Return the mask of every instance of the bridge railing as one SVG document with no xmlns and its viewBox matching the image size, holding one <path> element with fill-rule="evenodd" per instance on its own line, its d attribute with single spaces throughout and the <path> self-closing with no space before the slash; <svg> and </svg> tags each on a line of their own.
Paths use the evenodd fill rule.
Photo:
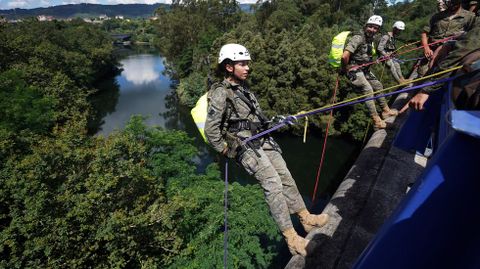
<svg viewBox="0 0 480 269">
<path fill-rule="evenodd" d="M 426 168 L 394 212 L 387 220 L 356 262 L 353 269 L 407 268 L 411 269 L 440 268 L 480 268 L 480 198 L 480 111 L 463 111 L 454 109 L 450 99 L 451 83 L 446 91 L 439 91 L 430 97 L 425 112 L 411 112 L 395 140 L 394 146 L 421 154 L 432 152 Z"/>
</svg>

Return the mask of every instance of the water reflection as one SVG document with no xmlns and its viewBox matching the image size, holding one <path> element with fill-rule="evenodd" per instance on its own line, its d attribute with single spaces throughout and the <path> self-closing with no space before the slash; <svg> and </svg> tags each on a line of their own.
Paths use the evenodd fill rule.
<svg viewBox="0 0 480 269">
<path fill-rule="evenodd" d="M 145 121 L 147 125 L 155 125 L 165 127 L 165 118 L 159 115 L 167 110 L 165 104 L 166 96 L 170 94 L 172 90 L 170 86 L 171 82 L 169 78 L 161 73 L 165 68 L 163 63 L 163 59 L 158 55 L 152 54 L 136 54 L 127 56 L 120 60 L 123 69 L 120 75 L 115 77 L 120 89 L 120 95 L 114 111 L 111 111 L 104 117 L 103 122 L 97 133 L 107 135 L 116 129 L 122 129 L 133 115 L 140 114 L 148 117 Z"/>
<path fill-rule="evenodd" d="M 122 75 L 119 79 L 124 84 L 128 82 L 132 83 L 137 86 L 154 82 L 158 80 L 161 81 L 160 76 L 164 68 L 161 58 L 155 57 L 152 55 L 147 55 L 138 55 L 126 59 L 121 62 L 123 68 Z M 166 79 L 164 76 L 164 82 Z"/>
<path fill-rule="evenodd" d="M 97 93 L 89 97 L 89 101 L 92 106 L 92 113 L 89 114 L 88 127 L 90 134 L 95 134 L 100 131 L 100 126 L 104 124 L 106 115 L 114 112 L 120 95 L 120 87 L 118 83 L 113 76 L 112 78 L 107 78 L 99 82 L 94 87 L 98 89 Z"/>
</svg>

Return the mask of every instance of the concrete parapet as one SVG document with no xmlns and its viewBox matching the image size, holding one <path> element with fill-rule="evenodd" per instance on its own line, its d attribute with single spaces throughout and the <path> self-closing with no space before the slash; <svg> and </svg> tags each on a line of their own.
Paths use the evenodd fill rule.
<svg viewBox="0 0 480 269">
<path fill-rule="evenodd" d="M 357 259 L 386 219 L 392 212 L 406 193 L 408 184 L 414 181 L 422 171 L 425 165 L 425 157 L 420 158 L 413 153 L 406 152 L 391 146 L 398 130 L 405 120 L 406 115 L 401 115 L 396 118 L 392 117 L 388 119 L 389 125 L 388 129 L 375 131 L 352 167 L 323 211 L 330 215 L 329 223 L 322 228 L 311 231 L 306 237 L 312 241 L 312 245 L 308 248 L 314 250 L 305 258 L 298 255 L 293 257 L 285 268 L 290 269 L 304 268 L 343 269 L 351 268 Z M 406 98 L 406 94 L 398 96 L 393 107 L 400 108 Z"/>
</svg>

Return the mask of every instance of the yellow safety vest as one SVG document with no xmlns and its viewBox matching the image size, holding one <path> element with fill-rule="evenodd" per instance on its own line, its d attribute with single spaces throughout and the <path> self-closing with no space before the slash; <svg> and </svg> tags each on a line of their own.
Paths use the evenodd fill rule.
<svg viewBox="0 0 480 269">
<path fill-rule="evenodd" d="M 200 97 L 195 106 L 191 111 L 191 114 L 197 127 L 205 142 L 209 143 L 208 142 L 206 138 L 205 131 L 204 132 L 206 118 L 207 118 L 208 103 L 207 96 L 208 93 L 206 93 Z"/>
<path fill-rule="evenodd" d="M 332 41 L 331 50 L 330 49 L 328 60 L 329 64 L 336 68 L 340 67 L 341 65 L 341 60 L 343 53 L 346 41 L 348 37 L 351 32 L 349 31 L 343 31 L 335 36 Z M 376 56 L 376 51 L 373 42 L 372 43 L 372 56 Z"/>
<path fill-rule="evenodd" d="M 349 31 L 343 31 L 335 36 L 332 41 L 331 50 L 330 49 L 328 60 L 329 64 L 336 68 L 340 67 L 341 65 L 341 58 L 343 54 L 345 44 L 348 36 L 351 32 Z"/>
</svg>

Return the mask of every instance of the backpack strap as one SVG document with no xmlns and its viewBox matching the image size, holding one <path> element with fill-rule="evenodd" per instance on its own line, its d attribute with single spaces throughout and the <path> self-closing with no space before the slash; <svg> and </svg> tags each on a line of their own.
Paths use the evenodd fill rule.
<svg viewBox="0 0 480 269">
<path fill-rule="evenodd" d="M 235 94 L 250 108 L 250 113 L 257 115 L 257 116 L 260 120 L 262 124 L 270 120 L 268 120 L 268 119 L 261 110 L 258 110 L 254 105 L 249 97 L 248 97 L 239 90 L 237 89 L 232 89 Z"/>
</svg>

